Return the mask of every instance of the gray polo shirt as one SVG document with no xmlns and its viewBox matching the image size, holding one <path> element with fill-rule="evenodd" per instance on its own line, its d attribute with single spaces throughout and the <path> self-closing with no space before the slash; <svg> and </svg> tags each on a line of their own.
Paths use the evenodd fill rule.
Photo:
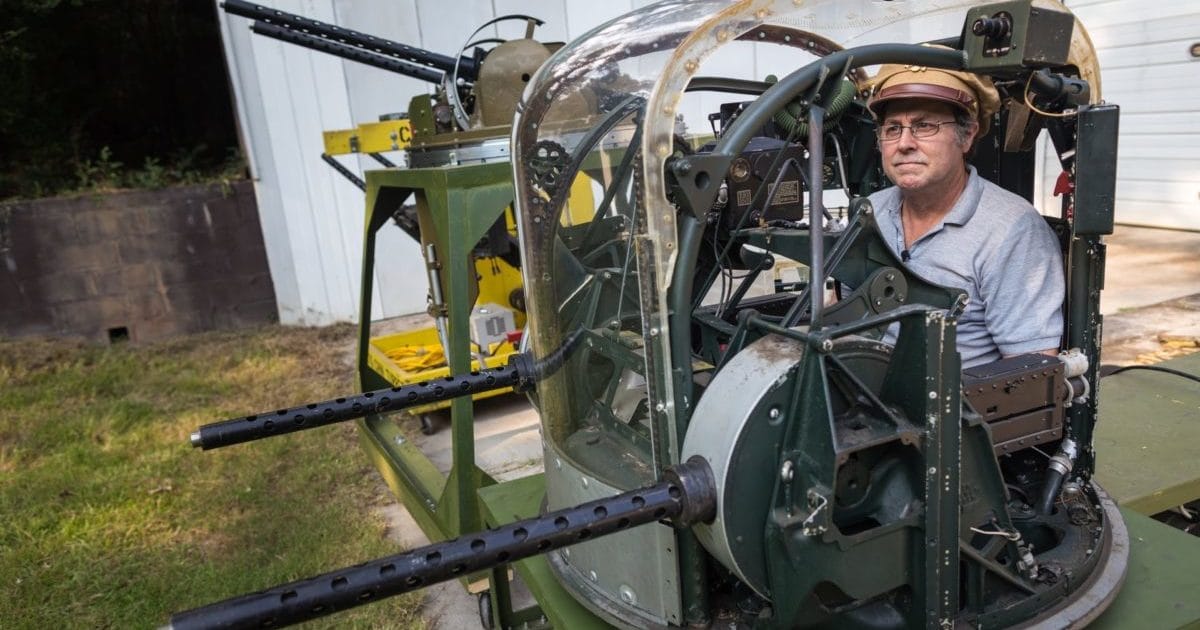
<svg viewBox="0 0 1200 630">
<path fill-rule="evenodd" d="M 972 166 L 964 192 L 941 223 L 910 246 L 907 267 L 930 282 L 967 291 L 969 302 L 958 321 L 957 344 L 965 368 L 991 362 L 1006 356 L 1058 347 L 1063 330 L 1062 308 L 1065 294 L 1062 259 L 1057 239 L 1041 215 L 1026 200 L 980 177 Z M 899 189 L 893 186 L 870 196 L 883 238 L 899 258 L 904 248 Z"/>
</svg>

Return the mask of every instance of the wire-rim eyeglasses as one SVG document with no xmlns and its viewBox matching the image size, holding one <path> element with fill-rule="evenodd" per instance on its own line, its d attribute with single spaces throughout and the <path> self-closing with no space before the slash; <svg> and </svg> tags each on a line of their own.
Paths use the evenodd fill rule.
<svg viewBox="0 0 1200 630">
<path fill-rule="evenodd" d="M 914 138 L 920 139 L 929 138 L 937 135 L 943 125 L 956 124 L 954 120 L 940 122 L 918 121 L 911 125 L 889 124 L 879 127 L 876 134 L 881 142 L 891 142 L 899 140 L 902 136 L 904 129 L 908 129 Z"/>
</svg>

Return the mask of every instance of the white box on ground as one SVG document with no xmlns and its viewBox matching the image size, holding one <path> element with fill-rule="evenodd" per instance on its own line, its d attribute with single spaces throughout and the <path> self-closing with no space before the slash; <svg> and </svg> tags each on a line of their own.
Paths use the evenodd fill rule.
<svg viewBox="0 0 1200 630">
<path fill-rule="evenodd" d="M 470 321 L 471 340 L 480 346 L 481 351 L 486 352 L 490 344 L 505 340 L 508 332 L 515 330 L 515 318 L 512 310 L 493 303 L 478 305 L 471 312 Z"/>
</svg>

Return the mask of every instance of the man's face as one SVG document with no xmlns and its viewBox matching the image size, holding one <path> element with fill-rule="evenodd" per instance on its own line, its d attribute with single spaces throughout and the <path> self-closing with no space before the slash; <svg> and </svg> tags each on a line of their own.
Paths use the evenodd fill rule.
<svg viewBox="0 0 1200 630">
<path fill-rule="evenodd" d="M 881 129 L 891 125 L 911 126 L 919 122 L 932 123 L 951 122 L 940 126 L 933 136 L 917 139 L 910 129 L 903 129 L 899 139 L 888 141 L 881 138 L 879 142 L 885 172 L 891 181 L 905 191 L 920 191 L 936 187 L 940 184 L 950 181 L 964 170 L 964 153 L 970 145 L 978 128 L 974 125 L 969 129 L 964 142 L 960 142 L 954 119 L 954 111 L 949 104 L 921 99 L 905 99 L 889 105 L 880 124 Z"/>
</svg>

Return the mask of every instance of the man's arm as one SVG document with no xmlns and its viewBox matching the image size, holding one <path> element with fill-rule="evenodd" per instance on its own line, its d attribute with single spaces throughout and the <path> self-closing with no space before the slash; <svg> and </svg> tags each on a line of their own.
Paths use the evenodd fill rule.
<svg viewBox="0 0 1200 630">
<path fill-rule="evenodd" d="M 1056 348 L 1049 348 L 1042 350 L 1034 351 L 1028 354 L 1041 354 L 1056 357 L 1060 354 L 1060 350 Z M 1003 354 L 1001 358 L 1008 358 L 1019 355 L 1015 354 Z"/>
<path fill-rule="evenodd" d="M 1031 212 L 1022 214 L 1014 223 L 993 255 L 980 281 L 980 293 L 986 304 L 985 323 L 1002 356 L 1012 356 L 1029 353 L 1057 354 L 1063 331 L 1063 305 L 1065 293 L 1062 259 L 1056 237 L 1040 215 Z"/>
</svg>

